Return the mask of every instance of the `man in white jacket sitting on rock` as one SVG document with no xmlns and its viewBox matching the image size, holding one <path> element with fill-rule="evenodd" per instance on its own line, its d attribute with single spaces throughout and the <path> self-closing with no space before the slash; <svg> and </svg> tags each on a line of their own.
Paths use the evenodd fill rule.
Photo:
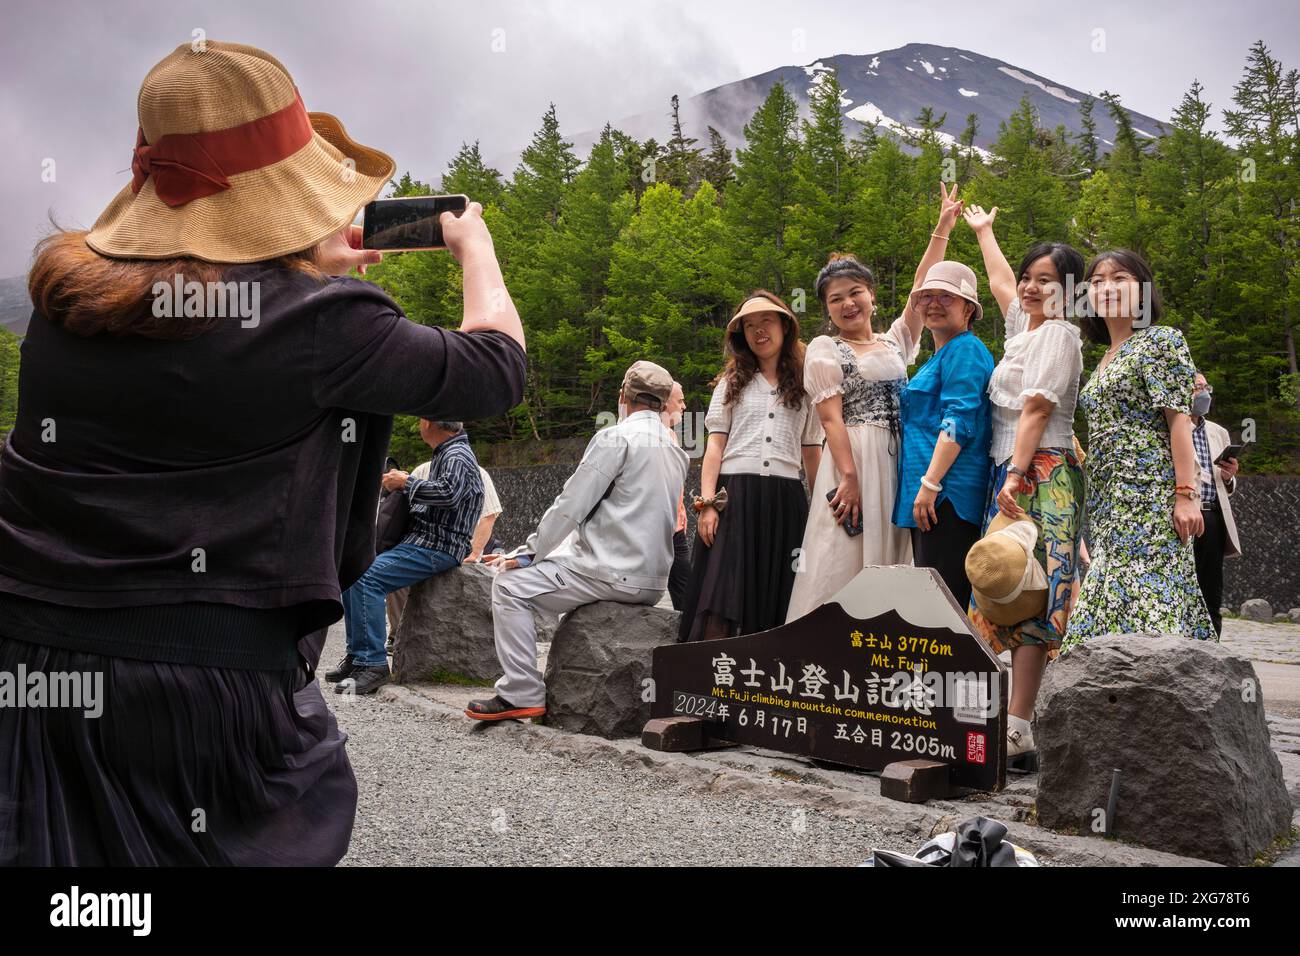
<svg viewBox="0 0 1300 956">
<path fill-rule="evenodd" d="M 690 460 L 659 417 L 674 384 L 665 368 L 640 360 L 627 369 L 619 395 L 621 421 L 597 432 L 586 448 L 582 460 L 525 545 L 511 553 L 483 558 L 499 571 L 493 586 L 493 614 L 496 649 L 503 671 L 491 699 L 471 701 L 465 714 L 479 720 L 521 719 L 545 714 L 545 684 L 538 669 L 534 609 L 553 616 L 596 601 L 655 605 L 663 595 L 671 565 L 678 503 Z"/>
</svg>

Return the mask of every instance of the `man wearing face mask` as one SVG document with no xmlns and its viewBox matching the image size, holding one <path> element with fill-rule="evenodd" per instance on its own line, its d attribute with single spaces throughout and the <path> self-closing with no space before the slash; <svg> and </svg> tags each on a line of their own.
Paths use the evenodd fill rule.
<svg viewBox="0 0 1300 956">
<path fill-rule="evenodd" d="M 1223 593 L 1223 560 L 1226 555 L 1240 555 L 1240 545 L 1229 499 L 1236 489 L 1237 459 L 1229 458 L 1215 464 L 1216 457 L 1231 443 L 1227 429 L 1206 419 L 1211 406 L 1213 389 L 1199 371 L 1195 377 L 1191 414 L 1193 425 L 1193 443 L 1198 459 L 1204 531 L 1195 541 L 1194 548 L 1197 577 L 1216 632 L 1221 634 L 1222 624 L 1220 610 Z"/>
</svg>

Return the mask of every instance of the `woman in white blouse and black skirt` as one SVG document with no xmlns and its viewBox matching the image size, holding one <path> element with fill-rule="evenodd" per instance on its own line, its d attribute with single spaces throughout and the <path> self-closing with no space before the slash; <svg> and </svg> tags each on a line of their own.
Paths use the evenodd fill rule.
<svg viewBox="0 0 1300 956">
<path fill-rule="evenodd" d="M 985 530 L 999 510 L 1012 520 L 1028 515 L 1038 529 L 1035 557 L 1049 581 L 1047 603 L 1042 615 L 1010 626 L 993 624 L 972 603 L 969 616 L 975 629 L 997 653 L 1009 648 L 1012 655 L 1012 681 L 1008 715 L 1008 757 L 1034 750 L 1029 721 L 1047 660 L 1057 654 L 1067 629 L 1072 587 L 1077 571 L 1076 552 L 1084 505 L 1084 475 L 1072 436 L 1082 363 L 1080 330 L 1066 318 L 1073 313 L 1073 289 L 1081 284 L 1086 264 L 1078 251 L 1064 243 L 1038 243 L 1025 254 L 1018 272 L 1012 271 L 991 229 L 997 210 L 971 205 L 963 214 L 978 238 L 992 290 L 1006 321 L 1005 351 L 990 380 L 989 393 L 993 408 L 992 497 L 984 520 Z"/>
<path fill-rule="evenodd" d="M 681 641 L 723 638 L 766 630 L 784 623 L 795 576 L 795 567 L 809 509 L 799 466 L 810 476 L 817 474 L 823 435 L 819 419 L 803 388 L 804 344 L 800 341 L 798 320 L 782 300 L 764 289 L 749 295 L 728 323 L 724 347 L 725 365 L 717 380 L 705 423 L 709 433 L 701 474 L 701 495 L 693 499 L 698 515 L 690 578 L 678 633 Z"/>
</svg>

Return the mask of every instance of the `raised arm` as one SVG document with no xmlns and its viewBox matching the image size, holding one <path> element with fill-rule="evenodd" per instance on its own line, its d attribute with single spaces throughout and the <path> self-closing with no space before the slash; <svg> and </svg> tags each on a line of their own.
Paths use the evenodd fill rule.
<svg viewBox="0 0 1300 956">
<path fill-rule="evenodd" d="M 951 193 L 941 181 L 941 207 L 936 227 L 932 233 L 926 250 L 918 266 L 914 276 L 913 289 L 917 288 L 924 280 L 930 268 L 945 258 L 949 234 L 962 210 L 962 201 L 957 199 L 958 186 L 954 181 Z M 910 295 L 902 313 L 914 341 L 919 341 L 924 319 L 919 312 L 912 308 L 912 301 Z"/>
<path fill-rule="evenodd" d="M 522 324 L 516 308 L 505 286 L 491 236 L 482 217 L 482 206 L 473 201 L 458 218 L 448 211 L 439 218 L 447 248 L 463 267 L 463 311 L 461 332 L 495 330 L 507 334 L 522 347 L 526 347 Z"/>
<path fill-rule="evenodd" d="M 980 205 L 973 205 L 963 211 L 963 217 L 975 233 L 980 247 L 991 289 L 1002 313 L 1005 318 L 1017 294 L 1017 282 L 1015 274 L 1005 257 L 996 239 L 993 229 L 993 223 L 998 210 L 996 206 L 986 213 Z"/>
</svg>

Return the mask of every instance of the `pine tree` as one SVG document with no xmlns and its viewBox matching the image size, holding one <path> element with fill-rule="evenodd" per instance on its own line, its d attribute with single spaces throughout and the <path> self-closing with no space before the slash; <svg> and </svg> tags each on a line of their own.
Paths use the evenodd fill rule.
<svg viewBox="0 0 1300 956">
<path fill-rule="evenodd" d="M 1229 240 L 1242 263 L 1234 277 L 1252 329 L 1252 339 L 1264 353 L 1256 367 L 1260 385 L 1256 395 L 1266 403 L 1254 405 L 1252 418 L 1266 413 L 1274 457 L 1270 463 L 1276 467 L 1295 460 L 1300 449 L 1300 376 L 1297 370 L 1296 324 L 1300 311 L 1300 216 L 1296 207 L 1300 191 L 1300 78 L 1296 70 L 1285 71 L 1261 40 L 1252 46 L 1244 74 L 1234 90 L 1234 107 L 1224 111 L 1226 132 L 1238 141 L 1239 159 L 1237 182 L 1238 203 Z"/>
<path fill-rule="evenodd" d="M 719 197 L 724 196 L 729 185 L 734 179 L 731 151 L 728 147 L 725 140 L 716 128 L 708 125 L 709 141 L 709 149 L 701 161 L 701 178 L 712 185 Z"/>
<path fill-rule="evenodd" d="M 688 196 L 692 194 L 700 179 L 701 149 L 694 147 L 697 139 L 684 136 L 680 118 L 680 107 L 678 95 L 674 94 L 671 99 L 672 134 L 665 148 L 662 160 L 659 163 L 659 181 L 672 185 Z"/>
<path fill-rule="evenodd" d="M 499 202 L 504 190 L 501 173 L 496 169 L 486 166 L 481 155 L 478 140 L 471 144 L 462 143 L 462 147 L 450 163 L 442 178 L 441 189 L 444 194 L 465 194 L 472 201 L 476 201 L 485 207 Z"/>
<path fill-rule="evenodd" d="M 831 252 L 844 246 L 850 227 L 859 213 L 856 203 L 860 182 L 858 167 L 850 159 L 843 127 L 842 90 L 834 70 L 823 74 L 810 94 L 810 118 L 801 124 L 802 134 L 794 169 L 797 186 L 798 205 L 792 216 L 789 240 L 792 273 L 789 283 L 806 290 L 804 303 L 811 294 L 811 287 L 816 274 Z"/>
<path fill-rule="evenodd" d="M 1099 161 L 1099 144 L 1096 121 L 1094 117 L 1095 98 L 1090 95 L 1086 95 L 1079 104 L 1079 111 L 1084 132 L 1079 136 L 1079 149 L 1080 161 L 1089 172 L 1095 171 L 1098 167 Z"/>
<path fill-rule="evenodd" d="M 505 197 L 504 205 L 512 220 L 517 222 L 519 231 L 534 232 L 544 226 L 554 227 L 558 221 L 565 188 L 573 179 L 580 164 L 572 150 L 573 143 L 565 142 L 560 132 L 555 107 L 553 102 L 543 116 L 542 127 L 534 135 L 531 143 L 522 153 L 521 160 Z"/>
<path fill-rule="evenodd" d="M 735 181 L 731 187 L 724 211 L 730 228 L 731 256 L 741 285 L 765 287 L 781 295 L 790 287 L 787 234 L 797 190 L 790 174 L 798 155 L 799 145 L 796 128 L 799 108 L 783 83 L 777 82 L 744 130 L 747 146 L 736 151 Z"/>
</svg>

